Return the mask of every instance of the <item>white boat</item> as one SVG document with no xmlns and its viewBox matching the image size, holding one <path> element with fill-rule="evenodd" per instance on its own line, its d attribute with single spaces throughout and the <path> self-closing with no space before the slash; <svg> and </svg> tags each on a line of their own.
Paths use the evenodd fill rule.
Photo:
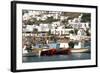
<svg viewBox="0 0 100 73">
<path fill-rule="evenodd" d="M 89 49 L 83 48 L 79 48 L 81 49 L 71 49 L 71 52 L 74 53 L 78 53 L 89 52 Z"/>
</svg>

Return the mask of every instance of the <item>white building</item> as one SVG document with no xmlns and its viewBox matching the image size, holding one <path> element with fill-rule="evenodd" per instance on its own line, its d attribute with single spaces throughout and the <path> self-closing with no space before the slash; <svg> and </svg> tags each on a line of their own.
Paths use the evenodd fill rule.
<svg viewBox="0 0 100 73">
<path fill-rule="evenodd" d="M 54 19 L 58 19 L 59 18 L 59 14 L 57 12 L 53 17 Z"/>
<path fill-rule="evenodd" d="M 83 28 L 85 31 L 88 27 L 89 29 L 89 23 L 87 22 L 81 22 L 81 20 L 82 14 L 77 18 L 72 19 L 74 20 L 68 20 L 69 25 L 70 25 L 74 28 Z"/>
<path fill-rule="evenodd" d="M 86 23 L 82 23 L 84 22 L 76 23 L 72 22 L 68 24 L 70 25 L 74 28 L 82 28 L 86 30 L 88 27 L 89 29 L 89 23 L 88 22 Z"/>
<path fill-rule="evenodd" d="M 60 48 L 69 48 L 69 47 L 68 43 L 60 43 Z"/>
<path fill-rule="evenodd" d="M 32 25 L 24 25 L 27 27 L 23 28 L 23 32 L 33 32 L 34 29 L 37 29 L 38 31 L 39 27 L 39 26 L 34 24 Z"/>
<path fill-rule="evenodd" d="M 49 27 L 48 24 L 40 24 L 38 28 L 38 31 L 41 32 L 48 32 L 49 31 Z"/>
<path fill-rule="evenodd" d="M 55 34 L 60 35 L 69 34 L 69 30 L 70 31 L 74 29 L 65 29 L 61 28 L 63 29 L 51 29 L 51 34 Z"/>
<path fill-rule="evenodd" d="M 33 25 L 26 25 L 26 28 L 23 28 L 23 32 L 32 32 L 33 30 Z"/>
<path fill-rule="evenodd" d="M 27 20 L 31 19 L 31 18 L 28 13 L 24 13 L 23 18 L 23 20 Z"/>
<path fill-rule="evenodd" d="M 52 22 L 51 27 L 52 25 L 52 29 L 55 29 L 60 26 L 60 21 L 56 21 L 58 22 Z"/>
<path fill-rule="evenodd" d="M 41 20 L 46 20 L 47 19 L 47 15 L 42 15 Z"/>
<path fill-rule="evenodd" d="M 79 29 L 77 33 L 78 36 L 85 36 L 86 34 L 87 33 L 83 30 L 85 29 Z"/>
</svg>

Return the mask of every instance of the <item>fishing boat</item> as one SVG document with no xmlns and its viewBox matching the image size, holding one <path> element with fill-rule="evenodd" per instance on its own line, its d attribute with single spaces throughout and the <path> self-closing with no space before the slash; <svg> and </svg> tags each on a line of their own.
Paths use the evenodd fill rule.
<svg viewBox="0 0 100 73">
<path fill-rule="evenodd" d="M 64 46 L 64 47 L 56 47 L 57 44 L 50 44 L 49 47 L 47 45 L 45 45 L 39 48 L 40 47 L 32 48 L 32 51 L 27 53 L 24 53 L 23 56 L 52 56 L 52 55 L 67 55 L 67 54 L 71 54 L 71 53 L 85 53 L 85 52 L 89 52 L 90 50 L 88 48 L 79 48 L 80 46 L 76 47 L 76 48 L 69 48 Z M 51 47 L 53 46 L 53 48 L 50 48 L 50 45 L 51 45 Z"/>
<path fill-rule="evenodd" d="M 67 49 L 63 48 L 65 49 L 59 49 L 54 48 L 50 49 L 32 49 L 34 50 L 30 53 L 24 53 L 23 56 L 47 56 L 60 55 L 67 55 L 73 53 L 82 53 L 89 52 L 89 50 L 85 48 L 73 49 L 65 48 Z"/>
<path fill-rule="evenodd" d="M 51 55 L 66 55 L 64 54 L 68 55 L 66 54 L 77 53 L 82 53 L 89 52 L 89 49 L 85 48 L 74 49 L 72 48 L 73 49 L 66 48 L 62 49 L 58 49 L 52 48 L 54 49 L 50 49 L 45 51 L 41 51 L 41 55 L 46 55 L 44 56 L 48 55 L 46 56 Z"/>
</svg>

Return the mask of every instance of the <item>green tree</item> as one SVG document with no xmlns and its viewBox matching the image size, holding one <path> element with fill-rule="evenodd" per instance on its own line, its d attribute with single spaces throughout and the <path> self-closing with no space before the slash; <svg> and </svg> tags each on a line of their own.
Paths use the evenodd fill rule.
<svg viewBox="0 0 100 73">
<path fill-rule="evenodd" d="M 70 30 L 69 33 L 74 34 L 74 31 L 72 30 Z"/>
<path fill-rule="evenodd" d="M 80 21 L 85 22 L 91 22 L 91 14 L 89 13 L 83 13 L 82 20 Z"/>
</svg>

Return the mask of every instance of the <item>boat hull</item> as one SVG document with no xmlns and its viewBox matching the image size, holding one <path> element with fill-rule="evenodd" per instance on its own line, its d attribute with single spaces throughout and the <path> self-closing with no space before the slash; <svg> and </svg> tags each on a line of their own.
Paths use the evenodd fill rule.
<svg viewBox="0 0 100 73">
<path fill-rule="evenodd" d="M 68 55 L 72 53 L 82 53 L 89 52 L 89 50 L 85 48 L 74 49 L 72 48 L 61 48 L 59 49 L 53 48 L 51 49 L 34 49 L 31 53 L 23 54 L 23 56 L 47 56 L 60 55 Z"/>
</svg>

